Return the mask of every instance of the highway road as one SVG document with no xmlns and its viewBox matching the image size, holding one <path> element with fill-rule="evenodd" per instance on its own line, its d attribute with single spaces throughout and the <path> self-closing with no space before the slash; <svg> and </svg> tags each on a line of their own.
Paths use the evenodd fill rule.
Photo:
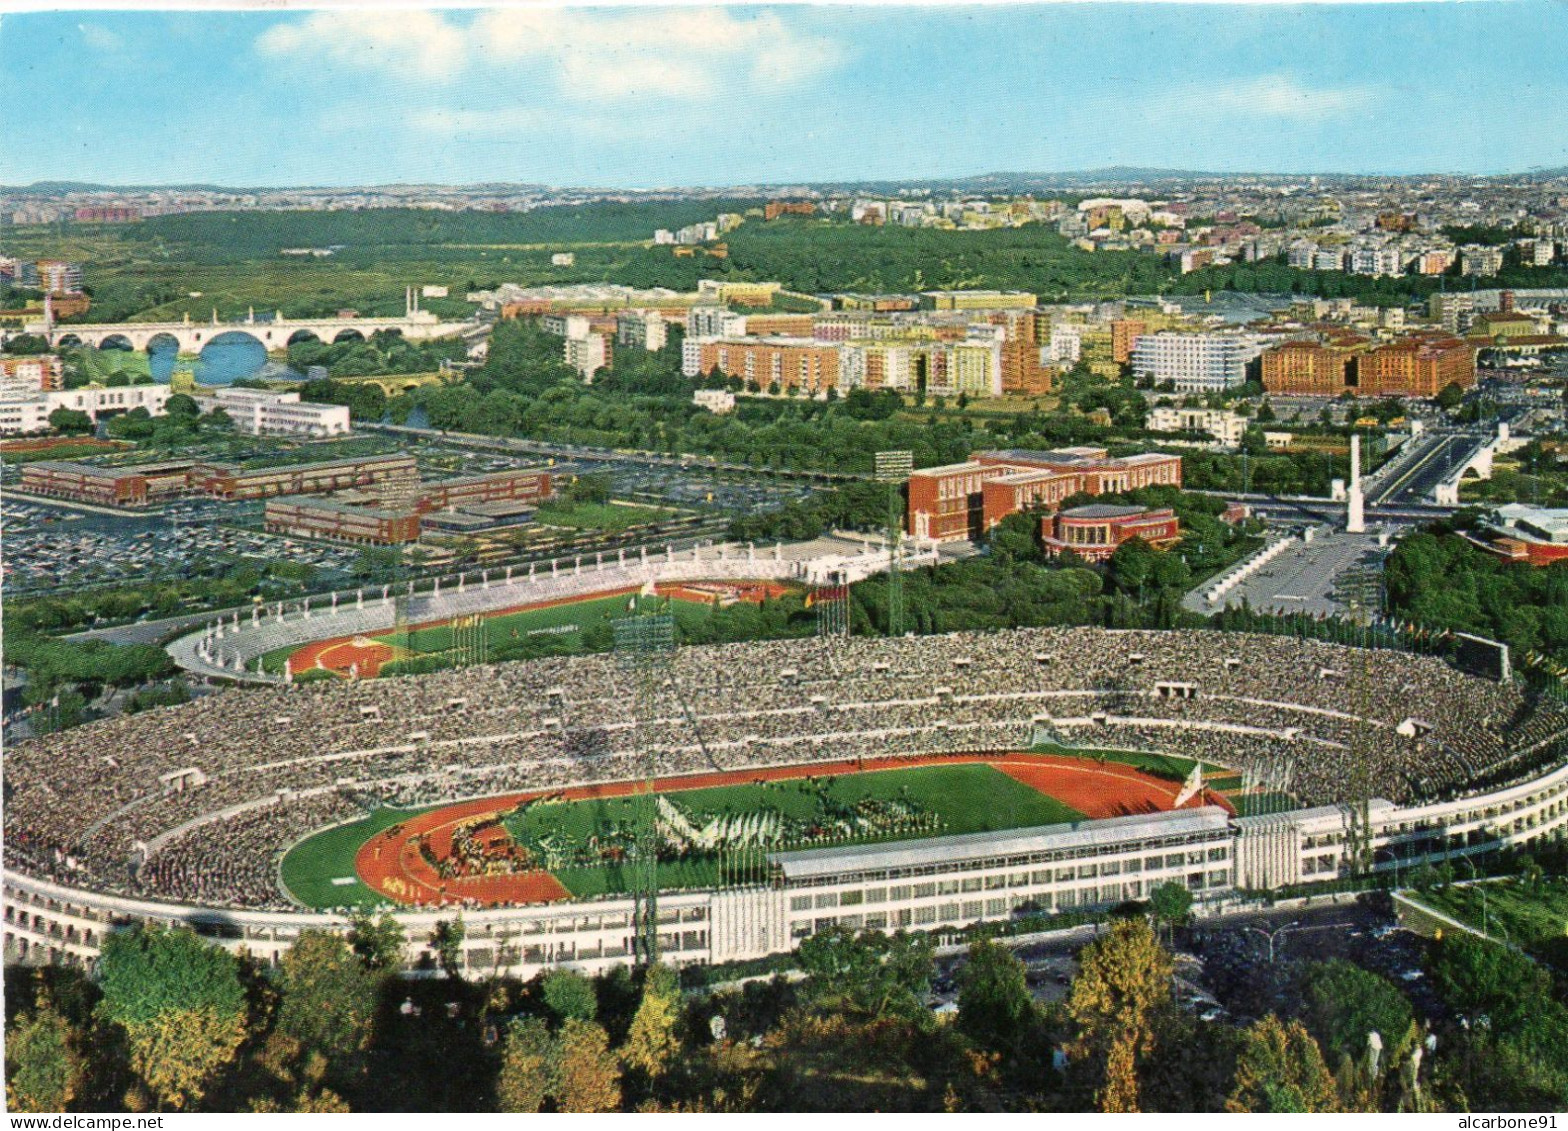
<svg viewBox="0 0 1568 1131">
<path fill-rule="evenodd" d="M 1470 432 L 1456 433 L 1438 433 L 1422 439 L 1410 456 L 1400 459 L 1389 472 L 1367 486 L 1367 503 L 1372 506 L 1429 502 L 1436 488 L 1468 454 L 1488 440 L 1486 436 Z"/>
</svg>

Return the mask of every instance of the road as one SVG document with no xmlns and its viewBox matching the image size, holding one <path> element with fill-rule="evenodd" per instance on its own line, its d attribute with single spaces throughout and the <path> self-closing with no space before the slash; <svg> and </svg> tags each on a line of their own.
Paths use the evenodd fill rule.
<svg viewBox="0 0 1568 1131">
<path fill-rule="evenodd" d="M 1440 433 L 1424 438 L 1408 457 L 1400 459 L 1389 472 L 1370 485 L 1367 494 L 1367 503 L 1372 506 L 1429 502 L 1438 484 L 1450 474 L 1455 466 L 1477 447 L 1486 442 L 1487 437 L 1474 433 Z"/>
</svg>

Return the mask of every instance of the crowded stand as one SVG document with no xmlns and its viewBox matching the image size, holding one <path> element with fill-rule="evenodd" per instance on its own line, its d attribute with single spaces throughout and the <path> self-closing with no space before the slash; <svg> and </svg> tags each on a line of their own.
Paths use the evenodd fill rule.
<svg viewBox="0 0 1568 1131">
<path fill-rule="evenodd" d="M 1284 774 L 1304 807 L 1342 801 L 1349 786 L 1403 804 L 1456 796 L 1478 777 L 1535 765 L 1568 741 L 1568 716 L 1559 705 L 1530 702 L 1514 687 L 1463 675 L 1436 658 L 1264 635 L 1062 628 L 904 638 L 806 639 L 678 649 L 640 736 L 634 722 L 635 689 L 612 655 L 571 656 L 398 678 L 245 688 L 62 732 L 7 750 L 6 867 L 77 886 L 226 907 L 288 907 L 275 875 L 278 853 L 310 831 L 359 816 L 375 805 L 413 806 L 641 776 L 639 749 L 650 749 L 664 775 L 830 760 L 1024 748 L 1043 733 L 1084 749 L 1127 749 L 1184 755 L 1241 770 Z"/>
</svg>

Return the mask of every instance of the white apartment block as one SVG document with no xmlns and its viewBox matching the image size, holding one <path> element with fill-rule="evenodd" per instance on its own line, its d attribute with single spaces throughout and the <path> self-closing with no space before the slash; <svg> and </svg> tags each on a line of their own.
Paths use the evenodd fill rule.
<svg viewBox="0 0 1568 1131">
<path fill-rule="evenodd" d="M 686 333 L 688 338 L 739 337 L 745 335 L 746 317 L 721 306 L 695 306 L 689 310 L 686 321 Z"/>
<path fill-rule="evenodd" d="M 1248 419 L 1236 413 L 1223 410 L 1185 408 L 1170 406 L 1158 406 L 1149 413 L 1145 426 L 1148 431 L 1161 433 L 1194 432 L 1208 433 L 1220 444 L 1235 447 L 1241 443 Z"/>
<path fill-rule="evenodd" d="M 1169 382 L 1177 392 L 1207 392 L 1222 391 L 1245 383 L 1247 364 L 1260 355 L 1263 347 L 1260 340 L 1250 335 L 1213 333 L 1191 334 L 1164 331 L 1139 336 L 1130 360 L 1136 378 L 1150 380 L 1158 387 Z"/>
<path fill-rule="evenodd" d="M 1469 245 L 1461 249 L 1462 263 L 1462 273 L 1467 276 L 1486 277 L 1496 276 L 1502 271 L 1504 263 L 1504 253 L 1502 248 L 1476 245 Z"/>
<path fill-rule="evenodd" d="M 46 400 L 41 397 L 31 397 L 23 399 L 10 399 L 0 400 L 0 436 L 25 435 L 43 431 L 49 428 L 48 416 L 52 410 Z"/>
<path fill-rule="evenodd" d="M 142 407 L 152 416 L 163 415 L 167 400 L 172 394 L 169 385 L 145 384 L 134 386 L 109 387 L 93 386 L 61 391 L 13 393 L 0 402 L 0 434 L 20 434 L 39 431 L 48 427 L 48 417 L 57 409 L 64 408 L 85 413 L 95 422 L 104 414 L 118 414 Z"/>
<path fill-rule="evenodd" d="M 343 405 L 302 402 L 298 392 L 278 392 L 241 388 L 222 388 L 215 391 L 205 409 L 209 411 L 221 410 L 231 417 L 237 430 L 253 435 L 291 435 L 322 437 L 347 435 L 351 429 L 349 408 Z"/>
<path fill-rule="evenodd" d="M 634 346 L 650 352 L 663 349 L 667 342 L 668 324 L 662 315 L 655 309 L 622 312 L 617 319 L 617 345 Z"/>
<path fill-rule="evenodd" d="M 591 383 L 595 374 L 608 364 L 606 340 L 602 334 L 588 333 L 582 337 L 567 337 L 564 344 L 564 361 L 582 376 L 585 381 Z"/>
</svg>

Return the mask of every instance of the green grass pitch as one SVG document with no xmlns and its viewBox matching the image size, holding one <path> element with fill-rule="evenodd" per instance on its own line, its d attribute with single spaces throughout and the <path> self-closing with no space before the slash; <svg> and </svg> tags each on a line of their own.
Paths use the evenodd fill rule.
<svg viewBox="0 0 1568 1131">
<path fill-rule="evenodd" d="M 617 596 L 589 599 L 487 617 L 485 623 L 492 647 L 540 631 L 570 629 L 578 633 L 600 624 L 608 624 L 629 614 L 628 602 L 640 599 L 623 593 Z M 388 645 L 405 646 L 416 653 L 429 654 L 444 652 L 452 647 L 452 630 L 447 622 L 410 631 L 405 641 L 392 633 L 381 634 L 373 639 Z M 692 624 L 708 614 L 708 605 L 687 600 L 673 599 L 669 603 L 670 610 L 679 624 Z"/>
<path fill-rule="evenodd" d="M 943 818 L 942 836 L 1064 823 L 1082 819 L 1080 812 L 1015 780 L 996 768 L 982 764 L 913 767 L 834 776 L 829 792 L 845 803 L 869 797 L 910 798 Z M 355 876 L 354 861 L 358 848 L 379 831 L 414 815 L 416 811 L 382 809 L 361 821 L 322 832 L 297 844 L 283 859 L 281 872 L 285 888 L 296 900 L 310 907 L 371 906 L 384 902 L 362 883 L 334 884 L 333 879 Z M 802 817 L 815 811 L 814 801 L 800 779 L 761 784 L 749 783 L 665 792 L 694 816 L 772 807 Z M 636 819 L 636 798 L 626 797 L 556 802 L 534 806 L 512 822 L 519 832 L 558 831 L 578 841 Z M 627 892 L 632 884 L 629 870 L 614 866 L 564 868 L 553 874 L 577 897 Z M 721 881 L 720 861 L 663 862 L 659 868 L 660 887 L 667 890 L 715 885 Z M 893 839 L 911 839 L 907 833 Z"/>
</svg>

